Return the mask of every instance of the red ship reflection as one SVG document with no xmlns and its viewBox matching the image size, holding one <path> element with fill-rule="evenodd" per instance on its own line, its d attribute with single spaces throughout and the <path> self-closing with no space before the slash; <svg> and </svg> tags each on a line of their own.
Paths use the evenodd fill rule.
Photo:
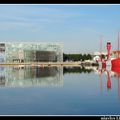
<svg viewBox="0 0 120 120">
<path fill-rule="evenodd" d="M 111 89 L 111 85 L 110 74 L 108 70 L 107 73 L 107 88 L 108 90 Z"/>
<path fill-rule="evenodd" d="M 115 67 L 113 68 L 115 69 L 111 68 L 109 70 L 106 68 L 104 68 L 99 70 L 100 84 L 100 90 L 102 95 L 102 85 L 103 87 L 102 82 L 102 74 L 105 73 L 106 73 L 107 77 L 107 83 L 106 84 L 107 90 L 110 90 L 112 87 L 111 76 L 113 76 L 117 78 L 118 84 L 118 96 L 120 101 L 120 67 L 118 70 L 118 66 L 116 69 Z"/>
<path fill-rule="evenodd" d="M 112 66 L 111 71 L 113 71 L 114 72 L 116 77 L 117 77 L 118 83 L 118 94 L 120 100 L 120 68 L 119 67 L 115 67 L 113 68 Z"/>
</svg>

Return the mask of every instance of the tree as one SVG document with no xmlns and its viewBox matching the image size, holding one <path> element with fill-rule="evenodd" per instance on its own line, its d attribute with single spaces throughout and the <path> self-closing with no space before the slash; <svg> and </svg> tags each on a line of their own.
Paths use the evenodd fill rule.
<svg viewBox="0 0 120 120">
<path fill-rule="evenodd" d="M 92 60 L 92 55 L 88 54 L 82 54 L 84 55 L 80 54 L 67 54 L 63 53 L 63 61 L 68 61 L 66 60 L 71 61 L 79 61 L 83 60 L 81 61 L 88 60 Z"/>
<path fill-rule="evenodd" d="M 101 54 L 102 59 L 105 59 L 106 56 L 103 54 Z"/>
</svg>

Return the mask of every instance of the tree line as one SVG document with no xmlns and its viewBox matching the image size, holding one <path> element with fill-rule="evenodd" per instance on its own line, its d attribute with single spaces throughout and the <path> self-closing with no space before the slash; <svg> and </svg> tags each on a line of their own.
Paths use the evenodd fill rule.
<svg viewBox="0 0 120 120">
<path fill-rule="evenodd" d="M 88 60 L 92 60 L 92 55 L 88 54 L 67 54 L 63 53 L 63 61 L 81 61 Z"/>
</svg>

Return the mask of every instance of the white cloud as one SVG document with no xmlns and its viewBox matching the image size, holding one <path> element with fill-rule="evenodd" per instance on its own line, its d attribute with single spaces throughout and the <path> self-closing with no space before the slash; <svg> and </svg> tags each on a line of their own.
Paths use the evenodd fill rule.
<svg viewBox="0 0 120 120">
<path fill-rule="evenodd" d="M 32 5 L 28 6 L 24 5 L 0 5 L 0 30 L 22 30 L 30 32 L 39 32 L 43 30 L 45 32 L 48 27 L 48 25 L 55 26 L 55 22 L 56 24 L 68 22 L 68 20 L 71 20 L 71 18 L 82 17 L 91 17 L 95 15 L 86 14 L 81 12 L 75 12 L 73 11 L 71 12 L 68 10 L 46 6 L 36 6 Z"/>
<path fill-rule="evenodd" d="M 46 6 L 47 7 L 41 6 L 37 7 L 33 6 L 24 6 L 26 5 L 14 6 L 15 5 L 6 6 L 2 5 L 4 6 L 0 6 L 0 21 L 5 20 L 7 22 L 16 21 L 20 22 L 19 21 L 27 22 L 28 21 L 35 21 L 43 19 L 53 20 L 57 19 L 56 20 L 62 19 L 63 20 L 68 18 L 77 17 L 89 17 L 94 16 L 94 15 L 79 13 L 72 12 L 65 10 L 54 8 L 49 8 Z"/>
</svg>

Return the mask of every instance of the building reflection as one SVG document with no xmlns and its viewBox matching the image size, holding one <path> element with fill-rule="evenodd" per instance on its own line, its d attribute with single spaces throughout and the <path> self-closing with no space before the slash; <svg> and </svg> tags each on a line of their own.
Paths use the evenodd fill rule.
<svg viewBox="0 0 120 120">
<path fill-rule="evenodd" d="M 88 74 L 95 70 L 94 69 L 90 67 L 61 67 L 63 66 L 57 67 L 48 67 L 36 66 L 38 67 L 32 66 L 16 66 L 10 67 L 1 66 L 0 69 L 0 86 L 3 87 L 31 87 L 35 86 L 48 87 L 52 86 L 55 87 L 55 86 L 58 87 L 63 86 L 63 75 L 69 73 L 75 73 L 79 74 L 84 73 Z"/>
<path fill-rule="evenodd" d="M 0 69 L 0 86 L 3 87 L 32 87 L 36 86 L 47 87 L 59 87 L 63 86 L 63 75 L 69 73 L 73 73 L 82 74 L 80 73 L 91 74 L 89 73 L 94 72 L 98 74 L 99 74 L 100 80 L 100 90 L 102 95 L 103 83 L 103 74 L 106 74 L 106 87 L 108 90 L 112 89 L 112 84 L 111 77 L 113 76 L 117 78 L 118 80 L 118 92 L 120 97 L 120 73 L 118 73 L 110 69 L 104 68 L 105 69 L 100 69 L 96 67 L 62 67 L 46 67 L 36 66 L 38 67 L 32 66 L 21 66 L 7 67 L 1 66 Z"/>
<path fill-rule="evenodd" d="M 45 68 L 39 67 L 32 67 L 28 66 L 24 67 L 25 66 L 21 67 L 20 66 L 18 67 L 0 67 L 0 86 L 11 87 L 32 87 L 36 86 L 47 87 L 59 87 L 63 86 L 63 68 L 61 67 L 43 67 Z"/>
<path fill-rule="evenodd" d="M 5 86 L 5 76 L 4 69 L 5 71 L 4 67 L 1 66 L 0 69 L 0 86 Z"/>
</svg>

